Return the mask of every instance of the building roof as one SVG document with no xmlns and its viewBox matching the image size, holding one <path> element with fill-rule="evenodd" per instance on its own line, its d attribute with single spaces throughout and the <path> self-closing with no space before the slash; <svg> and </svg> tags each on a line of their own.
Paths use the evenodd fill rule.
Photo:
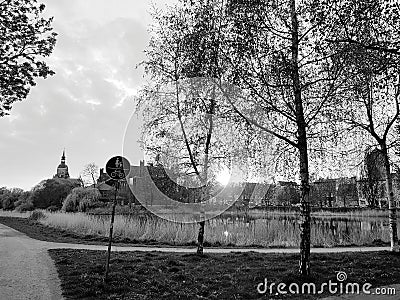
<svg viewBox="0 0 400 300">
<path fill-rule="evenodd" d="M 108 191 L 113 190 L 113 187 L 109 185 L 104 182 L 103 182 L 96 184 L 96 188 L 100 190 L 98 191 Z"/>
</svg>

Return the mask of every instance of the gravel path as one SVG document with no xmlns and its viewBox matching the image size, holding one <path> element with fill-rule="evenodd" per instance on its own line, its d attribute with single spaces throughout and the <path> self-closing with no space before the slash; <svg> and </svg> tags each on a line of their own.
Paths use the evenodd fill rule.
<svg viewBox="0 0 400 300">
<path fill-rule="evenodd" d="M 35 300 L 40 299 L 47 300 L 52 299 L 56 300 L 63 299 L 59 280 L 56 269 L 52 260 L 47 252 L 48 246 L 45 242 L 34 240 L 19 232 L 4 225 L 0 224 L 0 300 Z"/>
<path fill-rule="evenodd" d="M 41 241 L 30 238 L 23 234 L 0 223 L 0 300 L 23 300 L 28 299 L 32 300 L 41 299 L 47 300 L 52 299 L 58 300 L 63 299 L 59 280 L 55 266 L 47 251 L 49 249 L 63 248 L 76 249 L 101 250 L 106 250 L 107 246 L 61 243 L 57 243 Z M 252 251 L 262 253 L 298 253 L 299 249 L 268 249 L 248 248 L 238 249 L 206 248 L 203 250 L 207 253 L 247 252 Z M 111 251 L 151 251 L 174 252 L 196 252 L 195 248 L 150 247 L 125 247 L 113 246 Z M 318 253 L 327 253 L 389 250 L 389 247 L 341 247 L 339 248 L 312 248 L 311 252 Z M 400 299 L 400 298 L 387 298 L 390 299 Z M 338 298 L 328 298 L 331 299 L 340 299 Z"/>
</svg>

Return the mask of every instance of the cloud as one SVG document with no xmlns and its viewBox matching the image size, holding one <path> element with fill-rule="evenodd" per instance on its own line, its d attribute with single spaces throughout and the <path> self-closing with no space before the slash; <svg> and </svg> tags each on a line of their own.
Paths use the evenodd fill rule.
<svg viewBox="0 0 400 300">
<path fill-rule="evenodd" d="M 28 99 L 15 104 L 10 116 L 0 119 L 0 128 L 1 149 L 0 163 L 2 170 L 0 174 L 0 185 L 17 186 L 29 188 L 44 178 L 49 178 L 54 174 L 63 148 L 67 147 L 67 160 L 71 175 L 77 177 L 84 164 L 94 161 L 101 166 L 111 156 L 117 153 L 121 153 L 124 130 L 134 108 L 133 97 L 142 83 L 142 72 L 134 67 L 144 59 L 143 51 L 148 41 L 148 34 L 146 30 L 146 21 L 141 18 L 129 18 L 130 10 L 134 16 L 145 15 L 143 3 L 138 5 L 137 1 L 122 1 L 117 5 L 104 1 L 46 1 L 48 14 L 54 15 L 54 27 L 59 34 L 54 53 L 47 60 L 49 65 L 57 74 L 45 80 L 39 79 L 36 86 L 32 89 Z M 139 151 L 131 163 L 141 158 Z"/>
</svg>

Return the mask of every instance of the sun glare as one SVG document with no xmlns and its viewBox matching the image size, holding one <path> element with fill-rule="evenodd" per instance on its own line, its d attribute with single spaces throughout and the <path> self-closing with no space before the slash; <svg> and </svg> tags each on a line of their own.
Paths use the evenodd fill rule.
<svg viewBox="0 0 400 300">
<path fill-rule="evenodd" d="M 225 168 L 221 170 L 216 177 L 216 179 L 221 185 L 225 186 L 229 183 L 231 176 L 230 172 L 228 168 Z"/>
</svg>

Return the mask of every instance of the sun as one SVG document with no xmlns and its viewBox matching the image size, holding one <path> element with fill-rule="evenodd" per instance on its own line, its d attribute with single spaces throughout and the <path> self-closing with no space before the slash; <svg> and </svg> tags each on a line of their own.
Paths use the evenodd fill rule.
<svg viewBox="0 0 400 300">
<path fill-rule="evenodd" d="M 230 172 L 228 168 L 224 167 L 217 175 L 216 177 L 216 181 L 220 183 L 221 185 L 225 186 L 229 183 L 231 176 Z"/>
</svg>

